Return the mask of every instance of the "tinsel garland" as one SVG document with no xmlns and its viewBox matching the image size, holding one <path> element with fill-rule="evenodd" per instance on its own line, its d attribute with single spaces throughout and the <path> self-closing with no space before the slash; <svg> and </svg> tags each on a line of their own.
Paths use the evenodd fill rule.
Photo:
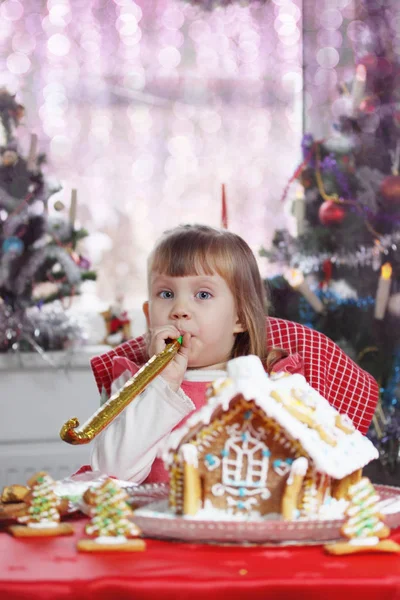
<svg viewBox="0 0 400 600">
<path fill-rule="evenodd" d="M 20 310 L 12 311 L 10 307 L 4 304 L 0 304 L 0 352 L 15 351 L 37 351 L 45 361 L 50 362 L 46 355 L 46 351 L 62 350 L 83 345 L 87 339 L 84 323 L 78 317 L 68 315 L 59 303 L 53 303 L 50 307 L 32 307 L 26 310 Z"/>
<path fill-rule="evenodd" d="M 14 283 L 13 290 L 17 296 L 22 296 L 26 288 L 33 280 L 35 274 L 39 269 L 48 259 L 55 263 L 59 263 L 65 273 L 67 281 L 71 286 L 78 285 L 81 280 L 81 273 L 78 266 L 62 247 L 51 245 L 38 250 L 33 254 L 28 263 L 22 267 Z"/>
<path fill-rule="evenodd" d="M 372 266 L 375 270 L 379 270 L 379 264 L 376 264 L 376 260 L 377 252 L 388 254 L 390 250 L 397 250 L 397 246 L 400 241 L 400 232 L 381 236 L 378 243 L 374 246 L 368 247 L 363 246 L 353 253 L 345 253 L 341 252 L 333 253 L 324 252 L 317 255 L 305 255 L 301 254 L 300 242 L 287 232 L 282 232 L 282 239 L 278 246 L 267 252 L 264 250 L 259 251 L 261 256 L 268 256 L 269 260 L 285 266 L 289 263 L 290 267 L 300 269 L 304 275 L 314 273 L 319 273 L 323 264 L 326 260 L 330 260 L 334 264 L 354 268 L 359 267 Z"/>
<path fill-rule="evenodd" d="M 356 306 L 362 310 L 367 310 L 375 304 L 375 299 L 371 296 L 352 298 L 344 298 L 328 289 L 329 290 L 321 290 L 320 287 L 312 290 L 323 302 L 327 306 L 328 310 L 334 310 L 340 307 L 351 306 Z M 301 322 L 313 328 L 313 321 L 317 314 L 306 299 L 300 296 L 299 303 L 299 313 Z"/>
</svg>

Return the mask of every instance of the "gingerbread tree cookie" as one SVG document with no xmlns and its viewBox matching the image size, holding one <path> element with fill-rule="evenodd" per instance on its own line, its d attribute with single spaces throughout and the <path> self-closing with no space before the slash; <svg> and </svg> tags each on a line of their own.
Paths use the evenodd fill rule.
<svg viewBox="0 0 400 600">
<path fill-rule="evenodd" d="M 400 552 L 400 545 L 391 540 L 386 539 L 390 534 L 390 530 L 383 521 L 378 509 L 379 496 L 374 487 L 368 478 L 364 477 L 357 483 L 351 486 L 348 491 L 350 502 L 346 512 L 346 519 L 341 531 L 343 535 L 348 541 L 324 546 L 328 553 L 340 555 L 341 554 L 351 554 L 361 552 Z"/>
<path fill-rule="evenodd" d="M 91 489 L 91 498 L 92 504 L 90 508 L 91 520 L 85 527 L 86 533 L 93 539 L 83 539 L 78 542 L 78 550 L 87 552 L 104 551 L 139 551 L 145 549 L 145 541 L 136 538 L 141 534 L 140 530 L 129 518 L 134 514 L 127 502 L 128 496 L 115 480 L 108 478 L 98 487 Z"/>
<path fill-rule="evenodd" d="M 28 484 L 31 489 L 24 498 L 25 508 L 18 517 L 18 521 L 22 525 L 12 525 L 9 529 L 12 534 L 17 537 L 37 537 L 67 535 L 73 533 L 72 527 L 65 523 L 60 523 L 60 500 L 55 493 L 55 482 L 46 472 L 40 472 L 35 475 L 29 480 Z"/>
</svg>

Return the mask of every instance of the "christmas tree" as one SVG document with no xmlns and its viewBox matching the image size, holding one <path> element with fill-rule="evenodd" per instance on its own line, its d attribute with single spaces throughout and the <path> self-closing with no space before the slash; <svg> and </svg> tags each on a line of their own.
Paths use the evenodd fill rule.
<svg viewBox="0 0 400 600">
<path fill-rule="evenodd" d="M 76 227 L 76 191 L 72 193 L 69 218 L 63 217 L 61 211 L 66 207 L 58 200 L 54 205 L 52 215 L 49 210 L 49 198 L 60 189 L 60 185 L 51 182 L 44 172 L 45 155 L 37 153 L 37 135 L 31 135 L 29 153 L 25 156 L 20 147 L 17 136 L 18 128 L 24 115 L 24 109 L 6 89 L 0 89 L 0 351 L 15 350 L 35 350 L 39 351 L 60 349 L 82 337 L 83 332 L 78 324 L 62 310 L 42 310 L 43 305 L 79 293 L 79 286 L 82 280 L 95 278 L 95 273 L 89 270 L 90 264 L 77 250 L 77 243 L 87 235 L 86 231 Z"/>
<path fill-rule="evenodd" d="M 339 90 L 342 113 L 333 124 L 331 135 L 322 140 L 314 139 L 312 133 L 305 134 L 302 142 L 303 159 L 288 183 L 284 196 L 294 193 L 293 210 L 297 224 L 297 236 L 291 235 L 285 230 L 275 232 L 272 248 L 260 252 L 279 265 L 283 274 L 267 280 L 272 302 L 272 315 L 303 323 L 324 333 L 338 344 L 362 367 L 375 377 L 381 388 L 381 399 L 370 434 L 381 451 L 381 461 L 385 468 L 382 482 L 399 483 L 400 391 L 400 240 L 400 112 L 399 63 L 392 43 L 393 31 L 390 27 L 390 11 L 385 2 L 378 3 L 364 0 L 360 17 L 364 21 L 363 36 L 364 49 L 356 59 L 354 79 L 350 82 L 343 82 Z"/>
</svg>

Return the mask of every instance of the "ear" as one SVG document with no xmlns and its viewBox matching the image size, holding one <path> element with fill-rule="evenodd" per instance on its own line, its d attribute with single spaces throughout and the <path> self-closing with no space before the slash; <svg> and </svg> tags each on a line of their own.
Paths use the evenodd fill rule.
<svg viewBox="0 0 400 600">
<path fill-rule="evenodd" d="M 234 327 L 233 333 L 240 333 L 248 330 L 247 329 L 244 325 L 243 325 L 239 319 L 238 317 Z"/>
<path fill-rule="evenodd" d="M 142 306 L 142 309 L 146 319 L 147 326 L 148 328 L 150 327 L 149 310 L 149 302 L 147 301 L 145 301 Z"/>
</svg>

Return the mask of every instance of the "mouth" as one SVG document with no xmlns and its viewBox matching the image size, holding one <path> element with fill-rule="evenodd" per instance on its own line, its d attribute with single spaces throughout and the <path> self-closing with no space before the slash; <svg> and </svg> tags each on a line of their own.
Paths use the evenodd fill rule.
<svg viewBox="0 0 400 600">
<path fill-rule="evenodd" d="M 191 337 L 195 337 L 195 335 L 191 332 L 185 329 L 180 327 L 178 323 L 178 325 L 174 324 L 174 325 L 179 331 L 181 335 L 185 335 L 183 334 L 187 333 L 191 335 Z"/>
</svg>

